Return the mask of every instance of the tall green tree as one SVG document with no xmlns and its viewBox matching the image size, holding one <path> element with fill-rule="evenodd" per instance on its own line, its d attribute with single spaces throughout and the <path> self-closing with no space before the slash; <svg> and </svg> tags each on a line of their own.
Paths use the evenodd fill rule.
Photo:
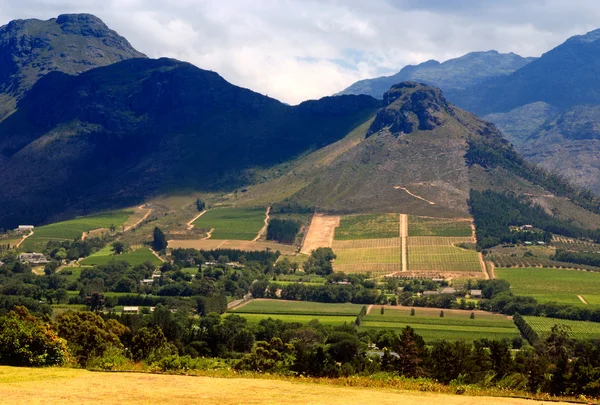
<svg viewBox="0 0 600 405">
<path fill-rule="evenodd" d="M 152 244 L 152 248 L 156 251 L 161 251 L 167 248 L 168 244 L 168 243 L 164 234 L 160 228 L 156 227 L 155 227 L 153 235 L 154 238 Z"/>
</svg>

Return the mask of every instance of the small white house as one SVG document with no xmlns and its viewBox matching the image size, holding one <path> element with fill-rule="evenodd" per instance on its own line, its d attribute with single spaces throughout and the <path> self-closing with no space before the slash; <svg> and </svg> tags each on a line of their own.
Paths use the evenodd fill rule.
<svg viewBox="0 0 600 405">
<path fill-rule="evenodd" d="M 148 285 L 153 284 L 154 280 L 153 278 L 149 279 L 145 279 L 141 280 L 141 284 L 144 285 Z"/>
<path fill-rule="evenodd" d="M 139 313 L 139 306 L 125 306 L 123 309 L 123 313 L 126 314 L 135 314 Z"/>
<path fill-rule="evenodd" d="M 34 227 L 33 225 L 19 225 L 17 229 L 15 231 L 19 233 L 27 233 L 33 231 Z"/>
<path fill-rule="evenodd" d="M 482 296 L 482 290 L 471 290 L 469 296 L 470 294 L 471 298 L 481 298 Z"/>
</svg>

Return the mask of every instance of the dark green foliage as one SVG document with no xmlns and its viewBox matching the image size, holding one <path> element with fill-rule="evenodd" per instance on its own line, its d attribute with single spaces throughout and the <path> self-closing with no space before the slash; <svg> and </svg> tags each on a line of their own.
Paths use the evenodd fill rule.
<svg viewBox="0 0 600 405">
<path fill-rule="evenodd" d="M 205 210 L 206 206 L 205 202 L 201 200 L 198 198 L 195 203 L 196 207 L 199 212 L 201 212 Z"/>
<path fill-rule="evenodd" d="M 303 266 L 303 270 L 308 274 L 327 275 L 333 273 L 333 269 L 332 262 L 336 257 L 331 248 L 318 248 L 312 251 L 310 256 L 305 262 Z"/>
<path fill-rule="evenodd" d="M 215 259 L 222 256 L 227 256 L 230 261 L 239 262 L 258 262 L 264 264 L 271 264 L 275 262 L 279 256 L 278 252 L 262 251 L 246 251 L 230 249 L 200 250 L 179 248 L 172 250 L 171 255 L 174 259 L 176 264 L 183 267 L 192 264 L 197 265 L 202 264 L 211 258 Z"/>
<path fill-rule="evenodd" d="M 482 191 L 471 190 L 469 202 L 476 226 L 478 243 L 478 248 L 483 249 L 503 243 L 514 243 L 525 241 L 540 241 L 549 242 L 553 233 L 569 237 L 580 238 L 590 238 L 600 242 L 600 230 L 593 231 L 585 229 L 566 221 L 548 215 L 541 206 L 532 204 L 528 201 L 511 194 L 498 193 L 490 190 Z M 532 225 L 536 228 L 540 229 L 544 232 L 520 231 L 511 231 L 510 226 Z"/>
<path fill-rule="evenodd" d="M 116 241 L 112 243 L 111 248 L 115 255 L 119 255 L 124 253 L 127 252 L 128 248 L 127 244 L 121 241 Z"/>
<path fill-rule="evenodd" d="M 157 251 L 161 251 L 165 250 L 168 245 L 168 243 L 164 234 L 160 228 L 156 227 L 155 226 L 153 233 L 153 239 L 152 246 L 153 250 Z"/>
<path fill-rule="evenodd" d="M 533 345 L 539 341 L 539 336 L 535 331 L 523 318 L 519 313 L 513 314 L 513 319 L 515 324 L 519 329 L 522 335 L 526 338 L 529 343 Z"/>
<path fill-rule="evenodd" d="M 274 219 L 270 219 L 267 229 L 267 240 L 273 240 L 277 241 L 281 243 L 293 243 L 299 230 L 301 225 L 298 221 L 290 220 Z"/>
<path fill-rule="evenodd" d="M 59 366 L 67 361 L 68 353 L 65 341 L 59 338 L 50 324 L 30 315 L 25 307 L 18 306 L 6 316 L 0 316 L 0 364 L 6 365 L 31 367 L 40 366 Z"/>
<path fill-rule="evenodd" d="M 600 267 L 600 253 L 593 253 L 573 252 L 560 249 L 556 251 L 555 255 L 551 256 L 551 260 L 554 260 L 564 262 L 580 264 L 588 265 L 598 267 Z"/>
</svg>

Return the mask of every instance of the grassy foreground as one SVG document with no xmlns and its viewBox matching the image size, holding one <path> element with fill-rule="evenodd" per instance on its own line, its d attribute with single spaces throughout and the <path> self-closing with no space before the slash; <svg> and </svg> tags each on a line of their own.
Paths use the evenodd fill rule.
<svg viewBox="0 0 600 405">
<path fill-rule="evenodd" d="M 487 403 L 511 405 L 544 404 L 548 402 L 509 398 L 478 397 L 386 389 L 366 388 L 328 385 L 329 379 L 320 384 L 281 380 L 234 378 L 222 378 L 122 373 L 89 372 L 85 370 L 53 368 L 40 369 L 5 367 L 0 367 L 0 404 L 135 404 L 166 404 L 173 405 L 199 403 L 204 405 L 221 404 L 385 404 L 420 405 L 424 403 L 438 405 L 477 405 Z"/>
</svg>

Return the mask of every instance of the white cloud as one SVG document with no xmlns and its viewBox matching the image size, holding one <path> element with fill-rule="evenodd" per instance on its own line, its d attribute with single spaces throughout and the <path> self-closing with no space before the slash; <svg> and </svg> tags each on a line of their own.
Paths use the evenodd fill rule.
<svg viewBox="0 0 600 405">
<path fill-rule="evenodd" d="M 407 64 L 414 64 L 430 59 L 445 60 L 471 51 L 495 49 L 502 52 L 514 52 L 527 56 L 537 56 L 562 42 L 570 36 L 597 28 L 600 12 L 593 0 L 535 0 L 524 2 L 517 0 L 395 0 L 332 0 L 328 1 L 310 0 L 121 0 L 0 0 L 0 25 L 16 18 L 50 18 L 66 12 L 86 12 L 98 15 L 111 27 L 129 39 L 136 48 L 152 57 L 168 56 L 191 62 L 202 68 L 216 71 L 234 84 L 249 88 L 293 104 L 309 98 L 317 98 L 337 92 L 359 79 L 394 73 Z"/>
</svg>

